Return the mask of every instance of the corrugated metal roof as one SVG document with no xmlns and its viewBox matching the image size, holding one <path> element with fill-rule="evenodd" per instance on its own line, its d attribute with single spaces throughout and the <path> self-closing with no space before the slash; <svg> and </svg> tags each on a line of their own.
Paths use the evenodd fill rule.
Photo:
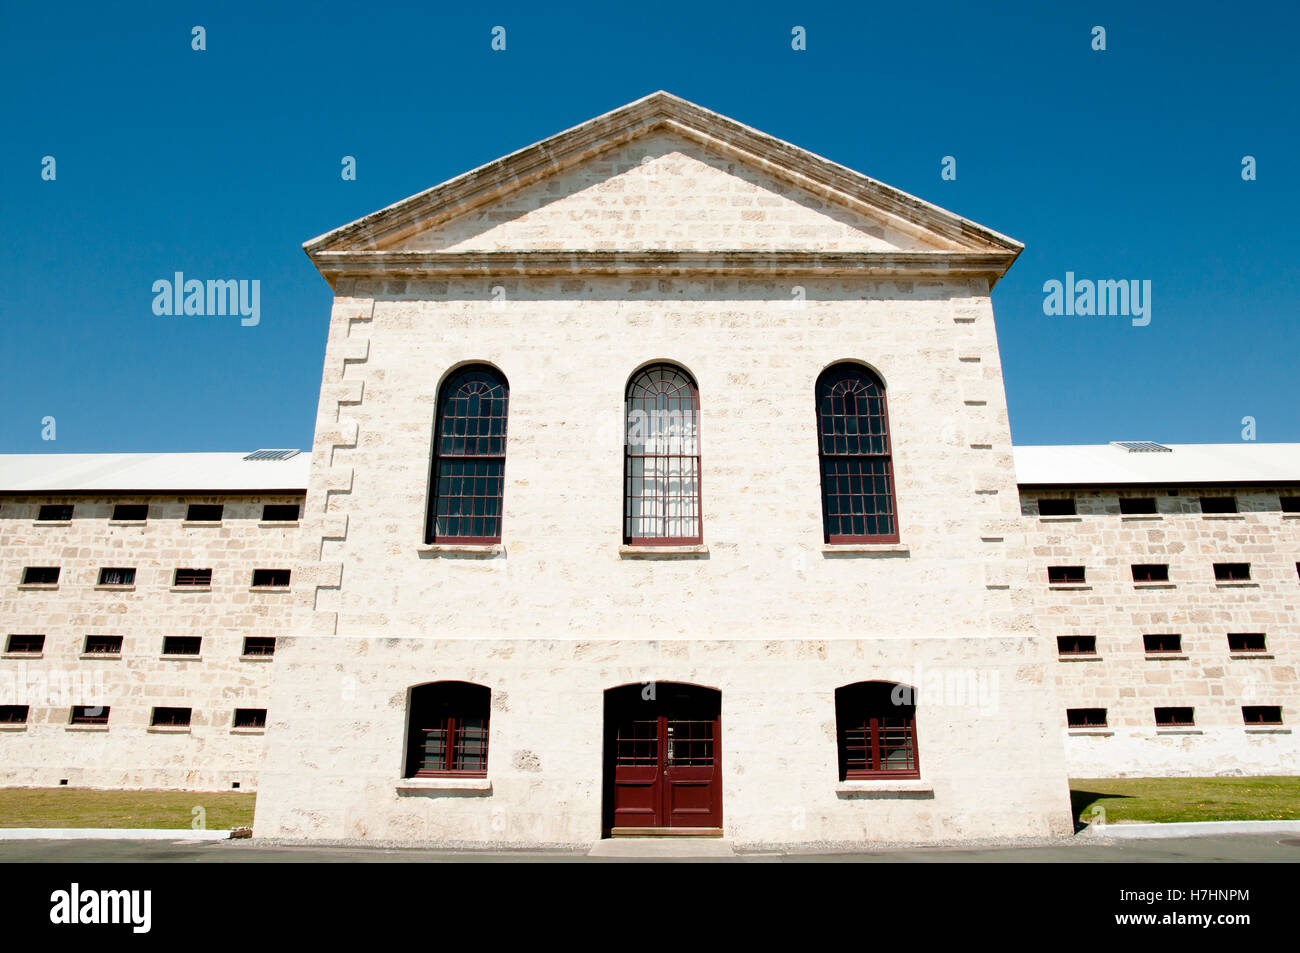
<svg viewBox="0 0 1300 953">
<path fill-rule="evenodd" d="M 245 460 L 245 452 L 84 454 L 80 453 L 0 454 L 0 492 L 187 491 L 241 492 L 258 491 L 306 491 L 311 456 L 305 452 L 286 460 Z"/>
<path fill-rule="evenodd" d="M 0 492 L 220 491 L 239 492 L 287 490 L 305 492 L 311 457 L 306 451 L 286 460 L 245 460 L 246 452 L 216 453 L 34 454 L 0 454 Z M 1171 453 L 1132 453 L 1116 445 L 1015 446 L 1014 450 L 1017 480 L 1022 485 L 1215 484 L 1300 482 L 1300 444 L 1258 444 L 1245 442 L 1237 444 L 1167 444 Z"/>
<path fill-rule="evenodd" d="M 1131 452 L 1119 445 L 1016 446 L 1014 452 L 1017 480 L 1020 485 L 1094 485 L 1145 484 L 1158 485 L 1205 484 L 1283 483 L 1300 481 L 1300 443 L 1262 443 L 1243 442 L 1231 444 L 1162 444 L 1171 452 Z"/>
</svg>

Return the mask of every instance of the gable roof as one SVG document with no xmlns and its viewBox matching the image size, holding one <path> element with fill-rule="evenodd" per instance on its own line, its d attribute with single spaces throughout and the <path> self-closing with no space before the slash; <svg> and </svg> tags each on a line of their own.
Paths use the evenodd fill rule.
<svg viewBox="0 0 1300 953">
<path fill-rule="evenodd" d="M 655 273 L 670 265 L 677 272 L 726 270 L 729 274 L 812 273 L 840 274 L 983 275 L 994 284 L 1024 247 L 1013 239 L 824 158 L 663 91 L 657 92 L 493 161 L 304 243 L 304 250 L 327 279 L 398 274 L 555 274 L 600 271 Z M 391 247 L 418 232 L 430 230 L 643 137 L 663 132 L 680 136 L 842 208 L 882 219 L 896 231 L 924 238 L 933 251 L 679 251 L 666 250 L 592 251 L 396 251 Z"/>
</svg>

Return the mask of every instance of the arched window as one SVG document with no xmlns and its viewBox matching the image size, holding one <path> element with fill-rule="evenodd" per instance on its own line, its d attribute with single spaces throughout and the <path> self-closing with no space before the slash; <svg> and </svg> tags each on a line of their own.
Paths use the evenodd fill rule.
<svg viewBox="0 0 1300 953">
<path fill-rule="evenodd" d="M 912 687 L 882 682 L 860 682 L 838 688 L 835 697 L 840 779 L 885 777 L 894 778 L 920 778 L 915 716 L 916 701 Z"/>
<path fill-rule="evenodd" d="M 899 538 L 884 383 L 870 370 L 858 364 L 840 363 L 823 371 L 816 385 L 824 538 L 826 543 L 897 542 Z"/>
<path fill-rule="evenodd" d="M 408 719 L 405 777 L 467 776 L 485 777 L 487 768 L 490 691 L 487 687 L 459 681 L 443 681 L 418 686 L 411 690 Z"/>
<path fill-rule="evenodd" d="M 629 382 L 626 397 L 626 437 L 624 539 L 630 545 L 688 545 L 702 542 L 700 494 L 699 398 L 695 383 L 684 369 L 668 364 L 655 364 L 638 371 Z"/>
<path fill-rule="evenodd" d="M 455 542 L 471 544 L 500 543 L 501 535 L 508 400 L 508 385 L 504 377 L 493 367 L 479 364 L 459 368 L 448 377 L 439 391 L 434 438 L 434 456 L 425 542 Z"/>
</svg>

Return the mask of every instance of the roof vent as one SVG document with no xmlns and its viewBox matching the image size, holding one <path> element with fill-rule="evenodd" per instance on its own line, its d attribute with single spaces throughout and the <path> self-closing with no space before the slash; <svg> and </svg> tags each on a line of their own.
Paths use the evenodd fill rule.
<svg viewBox="0 0 1300 953">
<path fill-rule="evenodd" d="M 286 460 L 298 455 L 301 451 L 297 449 L 259 449 L 249 454 L 242 459 L 246 461 L 263 460 Z"/>
<path fill-rule="evenodd" d="M 1139 452 L 1172 452 L 1172 448 L 1148 441 L 1129 441 L 1127 442 L 1112 442 L 1112 445 L 1123 449 L 1130 453 Z"/>
</svg>

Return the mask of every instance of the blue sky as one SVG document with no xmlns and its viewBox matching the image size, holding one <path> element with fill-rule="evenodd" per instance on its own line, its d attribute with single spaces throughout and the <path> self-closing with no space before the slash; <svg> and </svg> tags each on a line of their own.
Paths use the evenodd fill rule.
<svg viewBox="0 0 1300 953">
<path fill-rule="evenodd" d="M 1300 415 L 1294 413 L 1300 277 L 1298 4 L 1095 3 L 756 4 L 486 5 L 472 9 L 320 2 L 309 5 L 246 4 L 10 5 L 0 37 L 0 210 L 7 240 L 1 261 L 0 452 L 228 450 L 310 445 L 331 293 L 301 250 L 302 241 L 661 87 L 1015 237 L 1028 247 L 993 295 L 1015 442 L 1092 443 L 1123 439 L 1235 443 L 1244 415 L 1255 417 L 1259 441 L 1300 441 Z M 247 329 L 233 318 L 155 317 L 151 283 L 178 270 L 191 276 L 260 279 L 261 324 Z M 1044 316 L 1042 284 L 1065 275 L 1152 281 L 1151 325 L 1137 328 L 1127 318 Z M 357 157 L 357 181 L 340 179 L 341 156 Z M 507 52 L 489 49 L 493 26 L 507 27 Z M 790 50 L 792 26 L 807 28 L 807 51 Z M 940 180 L 942 156 L 957 158 L 957 180 Z M 207 51 L 191 50 L 193 25 L 206 27 Z M 1244 155 L 1257 157 L 1258 180 L 1242 181 Z M 57 441 L 41 441 L 43 417 L 57 418 Z M 1091 50 L 1093 26 L 1106 27 L 1107 51 Z M 42 156 L 55 157 L 57 179 L 41 180 Z"/>
</svg>

